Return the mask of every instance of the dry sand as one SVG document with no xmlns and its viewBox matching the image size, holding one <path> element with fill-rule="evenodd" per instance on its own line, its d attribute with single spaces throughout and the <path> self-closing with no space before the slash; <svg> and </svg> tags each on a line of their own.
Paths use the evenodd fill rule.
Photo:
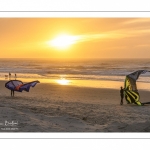
<svg viewBox="0 0 150 150">
<path fill-rule="evenodd" d="M 126 104 L 126 101 L 124 99 L 124 105 L 120 106 L 119 86 L 117 91 L 113 89 L 91 88 L 87 88 L 83 87 L 60 85 L 47 83 L 42 83 L 38 84 L 33 88 L 31 88 L 29 93 L 24 91 L 23 93 L 15 92 L 15 97 L 10 97 L 10 91 L 4 87 L 6 81 L 0 81 L 0 132 L 150 132 L 150 105 L 139 106 L 132 104 Z M 142 91 L 141 89 L 140 93 L 142 102 L 146 102 L 149 101 L 150 93 L 149 91 Z"/>
</svg>

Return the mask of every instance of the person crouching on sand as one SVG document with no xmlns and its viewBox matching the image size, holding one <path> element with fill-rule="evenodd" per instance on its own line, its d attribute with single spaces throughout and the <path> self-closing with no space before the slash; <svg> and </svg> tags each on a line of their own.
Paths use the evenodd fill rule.
<svg viewBox="0 0 150 150">
<path fill-rule="evenodd" d="M 124 90 L 121 86 L 120 92 L 121 100 L 120 105 L 123 105 L 124 91 Z"/>
</svg>

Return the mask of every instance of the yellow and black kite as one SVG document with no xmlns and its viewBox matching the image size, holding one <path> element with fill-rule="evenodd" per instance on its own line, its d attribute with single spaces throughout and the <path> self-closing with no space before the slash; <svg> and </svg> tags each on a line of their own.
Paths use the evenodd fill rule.
<svg viewBox="0 0 150 150">
<path fill-rule="evenodd" d="M 141 74 L 145 74 L 146 72 L 150 72 L 150 71 L 144 70 L 139 70 L 137 71 L 132 73 L 126 76 L 125 80 L 124 85 L 125 98 L 128 104 L 132 103 L 136 104 L 140 106 L 146 104 L 150 104 L 150 102 L 142 103 L 138 100 L 140 100 L 140 96 L 138 92 L 136 82 L 139 77 Z"/>
</svg>

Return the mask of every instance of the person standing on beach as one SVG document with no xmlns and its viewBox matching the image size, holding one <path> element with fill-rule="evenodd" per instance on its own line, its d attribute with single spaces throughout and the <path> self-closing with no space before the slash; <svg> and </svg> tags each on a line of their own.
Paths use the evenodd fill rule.
<svg viewBox="0 0 150 150">
<path fill-rule="evenodd" d="M 15 81 L 17 77 L 16 73 L 15 72 Z"/>
<path fill-rule="evenodd" d="M 124 90 L 121 86 L 120 92 L 121 100 L 120 105 L 123 105 L 124 91 Z"/>
<path fill-rule="evenodd" d="M 11 78 L 11 73 L 9 71 L 9 81 Z"/>
<path fill-rule="evenodd" d="M 14 90 L 11 90 L 11 96 L 14 96 Z"/>
</svg>

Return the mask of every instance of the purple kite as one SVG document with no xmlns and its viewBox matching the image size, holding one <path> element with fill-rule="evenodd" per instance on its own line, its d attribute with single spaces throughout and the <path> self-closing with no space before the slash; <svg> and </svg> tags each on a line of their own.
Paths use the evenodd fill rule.
<svg viewBox="0 0 150 150">
<path fill-rule="evenodd" d="M 24 90 L 24 91 L 29 92 L 30 88 L 30 87 L 34 87 L 37 83 L 41 83 L 37 80 L 38 81 L 34 81 L 23 84 L 23 82 L 19 80 L 12 80 L 8 81 L 6 84 L 5 82 L 5 87 L 12 91 L 16 91 L 21 92 Z"/>
</svg>

